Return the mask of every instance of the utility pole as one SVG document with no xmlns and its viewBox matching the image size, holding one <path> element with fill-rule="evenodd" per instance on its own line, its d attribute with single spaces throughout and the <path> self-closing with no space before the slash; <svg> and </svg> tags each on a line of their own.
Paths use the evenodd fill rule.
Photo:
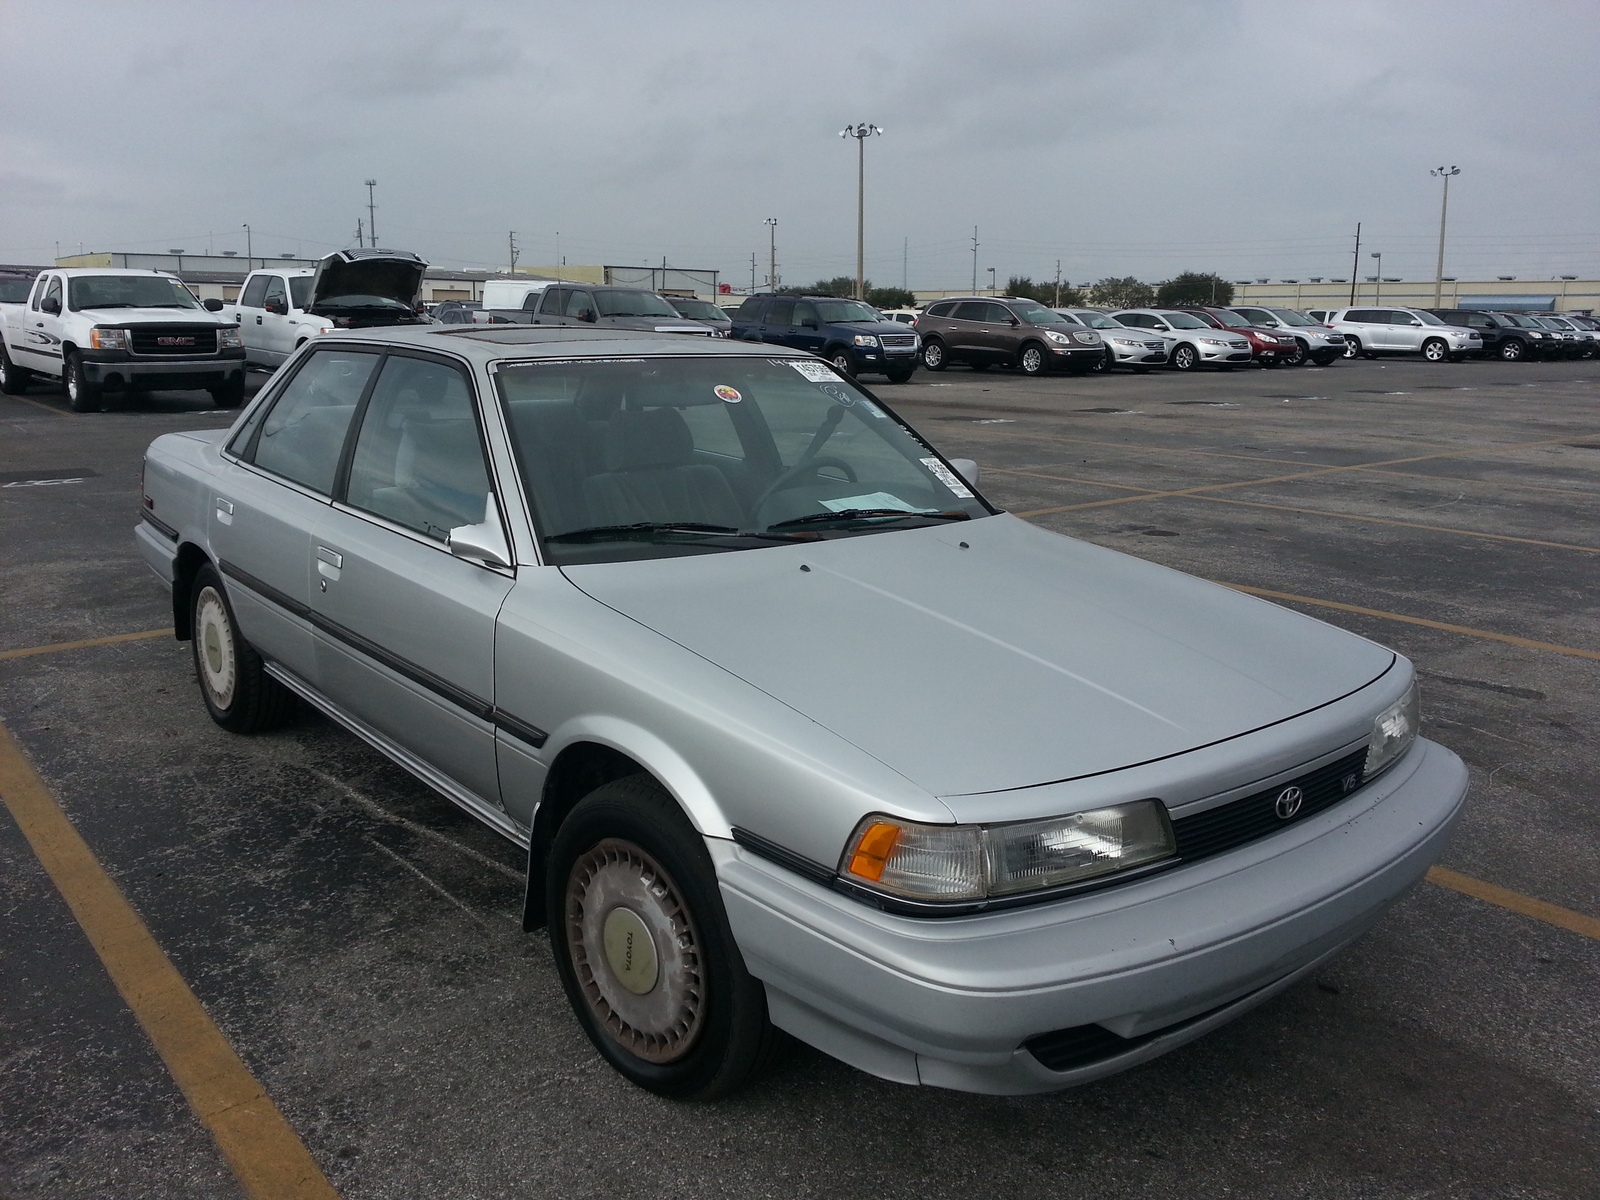
<svg viewBox="0 0 1600 1200">
<path fill-rule="evenodd" d="M 561 268 L 564 263 L 560 254 L 560 233 L 556 230 L 555 237 L 556 259 L 556 276 L 558 280 L 561 279 Z"/>
<path fill-rule="evenodd" d="M 1056 262 L 1054 302 L 1053 307 L 1060 307 L 1061 278 L 1061 263 L 1058 259 Z"/>
<path fill-rule="evenodd" d="M 750 289 L 753 294 L 756 288 L 756 253 L 752 251 L 751 258 L 751 282 Z"/>
<path fill-rule="evenodd" d="M 909 240 L 907 236 L 903 240 L 903 263 L 902 286 L 903 291 L 909 290 L 908 285 L 908 250 Z"/>
<path fill-rule="evenodd" d="M 978 270 L 977 266 L 978 256 L 977 252 L 979 247 L 978 234 L 978 228 L 975 224 L 972 239 L 972 254 L 973 258 L 972 281 L 972 291 L 975 295 L 977 291 L 977 280 Z"/>
<path fill-rule="evenodd" d="M 1359 221 L 1355 233 L 1355 246 L 1353 262 L 1349 303 L 1352 307 L 1356 304 L 1359 275 L 1359 262 L 1361 235 L 1361 224 Z"/>
<path fill-rule="evenodd" d="M 520 252 L 520 248 L 516 242 L 516 231 L 508 231 L 509 273 L 514 275 L 516 265 Z"/>
<path fill-rule="evenodd" d="M 768 287 L 769 291 L 777 291 L 775 244 L 775 232 L 777 224 L 777 219 L 768 217 L 765 222 L 769 227 L 769 266 Z"/>
<path fill-rule="evenodd" d="M 365 245 L 365 237 L 364 224 L 362 219 L 358 218 L 356 234 L 356 240 L 358 248 Z"/>
<path fill-rule="evenodd" d="M 367 229 L 372 248 L 376 248 L 375 211 L 374 192 L 376 181 L 370 178 L 364 181 L 369 191 L 369 217 Z"/>
<path fill-rule="evenodd" d="M 1377 272 L 1375 278 L 1375 287 L 1374 304 L 1381 303 L 1381 286 L 1382 282 L 1381 267 L 1381 252 L 1372 252 L 1369 256 L 1377 260 Z"/>
<path fill-rule="evenodd" d="M 874 135 L 882 135 L 884 131 L 875 125 L 866 123 L 858 123 L 847 127 L 841 132 L 840 137 L 853 138 L 858 142 L 858 218 L 855 299 L 865 300 L 864 255 L 864 150 L 865 140 Z"/>
<path fill-rule="evenodd" d="M 1435 308 L 1442 306 L 1442 291 L 1446 222 L 1448 199 L 1448 190 L 1450 178 L 1461 173 L 1459 167 L 1453 165 L 1447 169 L 1442 166 L 1436 169 L 1430 170 L 1430 175 L 1443 178 L 1443 196 L 1441 208 L 1441 218 L 1434 303 Z"/>
<path fill-rule="evenodd" d="M 247 242 L 247 273 L 253 269 L 253 254 L 250 225 L 246 223 L 242 226 L 246 232 Z"/>
</svg>

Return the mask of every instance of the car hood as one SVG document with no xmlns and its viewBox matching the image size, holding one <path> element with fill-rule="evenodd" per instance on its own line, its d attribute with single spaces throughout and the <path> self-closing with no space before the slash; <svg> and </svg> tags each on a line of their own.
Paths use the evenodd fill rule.
<svg viewBox="0 0 1600 1200">
<path fill-rule="evenodd" d="M 86 308 L 74 310 L 76 315 L 97 324 L 124 326 L 144 324 L 189 324 L 205 326 L 234 324 L 205 309 L 153 308 L 132 308 L 110 307 L 106 308 Z"/>
<path fill-rule="evenodd" d="M 910 328 L 899 322 L 887 321 L 862 321 L 830 322 L 826 323 L 829 328 L 846 331 L 872 334 L 876 335 L 884 333 L 905 332 Z"/>
<path fill-rule="evenodd" d="M 317 312 L 324 304 L 351 296 L 377 296 L 415 308 L 428 264 L 410 252 L 367 251 L 340 251 L 325 257 L 318 265 L 312 284 L 309 311 Z"/>
<path fill-rule="evenodd" d="M 933 795 L 950 796 L 1004 790 L 1106 772 L 1196 749 L 1288 719 L 1354 692 L 1389 670 L 1393 652 L 1321 622 L 1204 581 L 1001 515 L 969 522 L 752 551 L 562 568 L 587 594 L 721 667 L 856 745 Z"/>
</svg>

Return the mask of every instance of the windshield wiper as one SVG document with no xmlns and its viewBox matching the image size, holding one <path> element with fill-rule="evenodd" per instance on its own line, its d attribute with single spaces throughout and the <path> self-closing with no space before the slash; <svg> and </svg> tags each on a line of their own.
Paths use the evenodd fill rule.
<svg viewBox="0 0 1600 1200">
<path fill-rule="evenodd" d="M 858 508 L 815 513 L 779 522 L 769 526 L 769 530 L 780 530 L 802 525 L 818 524 L 835 521 L 846 521 L 887 518 L 906 519 L 912 518 L 950 521 L 971 519 L 971 515 L 963 510 L 935 511 L 911 511 L 887 508 Z"/>
<path fill-rule="evenodd" d="M 99 309 L 128 308 L 139 307 L 127 302 L 108 302 L 106 303 L 92 303 L 82 306 L 76 311 L 82 311 L 86 309 L 98 310 Z"/>
<path fill-rule="evenodd" d="M 614 540 L 642 540 L 639 534 L 677 534 L 710 536 L 740 533 L 736 527 L 692 522 L 638 522 L 627 524 L 607 525 L 583 528 L 552 535 L 545 540 L 553 542 L 576 542 Z"/>
</svg>

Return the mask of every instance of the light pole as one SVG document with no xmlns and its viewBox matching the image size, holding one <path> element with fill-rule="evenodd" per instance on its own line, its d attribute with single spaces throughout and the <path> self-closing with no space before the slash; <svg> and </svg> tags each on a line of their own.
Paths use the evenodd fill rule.
<svg viewBox="0 0 1600 1200">
<path fill-rule="evenodd" d="M 985 268 L 990 275 L 990 286 L 989 290 L 992 296 L 996 293 L 996 286 L 995 267 Z"/>
<path fill-rule="evenodd" d="M 1441 209 L 1441 219 L 1438 256 L 1436 270 L 1435 307 L 1442 307 L 1442 290 L 1446 221 L 1448 201 L 1448 188 L 1450 178 L 1461 173 L 1459 167 L 1453 165 L 1447 169 L 1442 166 L 1430 171 L 1430 175 L 1443 178 L 1443 195 Z"/>
<path fill-rule="evenodd" d="M 844 138 L 854 138 L 858 144 L 858 213 L 857 262 L 855 296 L 859 301 L 865 298 L 864 279 L 864 142 L 873 135 L 881 135 L 884 131 L 875 125 L 866 123 L 857 123 L 845 127 L 839 135 Z"/>
<path fill-rule="evenodd" d="M 375 212 L 374 191 L 376 184 L 375 179 L 366 179 L 365 184 L 369 190 L 369 205 L 368 236 L 372 247 L 376 249 Z"/>
<path fill-rule="evenodd" d="M 250 227 L 247 223 L 242 226 L 246 232 L 247 242 L 247 275 L 253 268 L 253 252 Z"/>
<path fill-rule="evenodd" d="M 1375 279 L 1375 292 L 1374 303 L 1381 303 L 1381 285 L 1382 281 L 1381 266 L 1381 252 L 1371 252 L 1369 256 L 1377 260 L 1377 267 Z"/>
<path fill-rule="evenodd" d="M 775 247 L 775 232 L 778 222 L 776 218 L 768 218 L 764 221 L 769 227 L 769 290 L 776 293 L 777 287 Z"/>
</svg>

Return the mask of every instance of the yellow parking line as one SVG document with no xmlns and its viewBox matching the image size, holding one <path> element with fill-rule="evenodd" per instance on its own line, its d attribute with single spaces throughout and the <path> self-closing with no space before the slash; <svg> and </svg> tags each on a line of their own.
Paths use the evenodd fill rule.
<svg viewBox="0 0 1600 1200">
<path fill-rule="evenodd" d="M 1594 660 L 1600 660 L 1600 652 L 1540 641 L 1349 604 L 1222 581 L 1212 581 L 1233 590 L 1264 598 L 1287 601 L 1364 615 L 1392 621 L 1412 624 L 1477 638 L 1498 641 L 1527 648 L 1549 651 Z"/>
<path fill-rule="evenodd" d="M 1432 883 L 1516 912 L 1596 940 L 1600 940 L 1600 919 L 1536 899 L 1448 869 L 1436 866 L 1430 869 L 1426 877 Z"/>
<path fill-rule="evenodd" d="M 291 1127 L 249 1071 L 72 824 L 8 730 L 0 724 L 0 795 L 128 1004 L 193 1109 L 213 1137 L 251 1200 L 338 1200 L 338 1195 Z"/>
<path fill-rule="evenodd" d="M 81 415 L 69 409 L 64 410 L 21 396 L 7 395 L 3 398 L 30 405 L 57 416 L 75 417 Z"/>
<path fill-rule="evenodd" d="M 163 629 L 143 631 L 68 642 L 48 644 L 24 648 L 0 651 L 0 660 L 21 658 L 98 646 L 173 635 L 174 631 L 171 627 Z"/>
</svg>

